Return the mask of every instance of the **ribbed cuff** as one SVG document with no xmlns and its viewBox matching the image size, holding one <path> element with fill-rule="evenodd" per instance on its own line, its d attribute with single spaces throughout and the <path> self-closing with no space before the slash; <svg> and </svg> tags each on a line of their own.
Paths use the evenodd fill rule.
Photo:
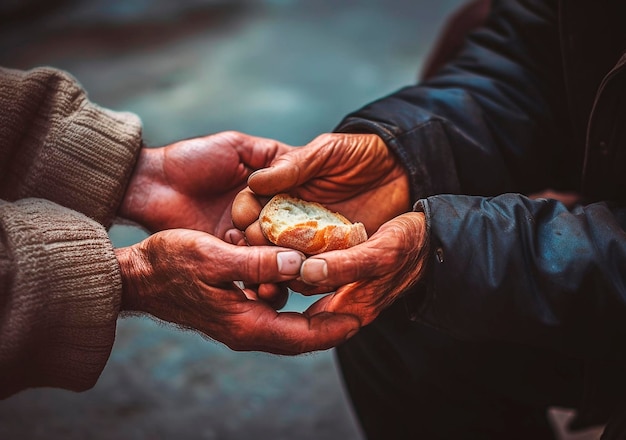
<svg viewBox="0 0 626 440">
<path fill-rule="evenodd" d="M 14 203 L 0 202 L 0 234 L 4 239 L 4 246 L 12 265 L 11 274 L 2 274 L 3 278 L 10 281 L 3 286 L 3 295 L 8 299 L 0 304 L 0 396 L 6 396 L 28 387 L 45 386 L 59 387 L 79 391 L 91 388 L 96 382 L 109 357 L 115 335 L 116 322 L 119 311 L 122 285 L 118 266 L 111 243 L 103 226 L 78 213 L 43 200 L 29 199 Z"/>
<path fill-rule="evenodd" d="M 112 224 L 134 167 L 141 145 L 141 122 L 135 114 L 107 110 L 90 102 L 78 82 L 71 75 L 48 67 L 25 72 L 6 70 L 1 72 L 11 80 L 5 80 L 8 86 L 17 89 L 7 91 L 2 101 L 16 117 L 17 123 L 7 125 L 13 143 L 10 147 L 14 152 L 11 161 L 12 169 L 7 171 L 3 190 L 8 200 L 17 200 L 30 197 L 42 198 L 80 212 L 108 227 Z M 17 136 L 14 129 L 18 129 L 22 135 Z"/>
</svg>

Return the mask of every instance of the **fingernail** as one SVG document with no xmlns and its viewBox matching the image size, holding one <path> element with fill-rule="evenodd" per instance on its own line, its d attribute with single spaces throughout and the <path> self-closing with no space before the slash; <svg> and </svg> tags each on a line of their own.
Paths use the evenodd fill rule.
<svg viewBox="0 0 626 440">
<path fill-rule="evenodd" d="M 300 271 L 301 265 L 305 258 L 301 253 L 294 251 L 285 251 L 277 253 L 277 260 L 278 270 L 280 274 L 285 275 L 297 275 Z"/>
<path fill-rule="evenodd" d="M 266 172 L 270 169 L 268 168 L 264 168 L 257 170 L 250 174 L 251 175 L 247 178 L 249 179 L 256 175 Z"/>
<path fill-rule="evenodd" d="M 232 244 L 237 244 L 244 238 L 244 234 L 240 231 L 235 229 L 230 229 L 225 235 L 225 241 Z"/>
<path fill-rule="evenodd" d="M 302 265 L 301 272 L 301 276 L 304 281 L 309 284 L 315 284 L 321 282 L 327 278 L 328 274 L 327 264 L 325 260 L 313 258 L 305 261 Z"/>
</svg>

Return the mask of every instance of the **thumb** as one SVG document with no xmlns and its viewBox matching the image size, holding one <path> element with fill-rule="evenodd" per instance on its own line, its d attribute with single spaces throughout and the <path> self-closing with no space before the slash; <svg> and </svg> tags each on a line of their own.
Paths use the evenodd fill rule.
<svg viewBox="0 0 626 440">
<path fill-rule="evenodd" d="M 303 254 L 294 250 L 272 246 L 243 246 L 227 245 L 229 253 L 216 256 L 220 261 L 215 263 L 220 266 L 219 281 L 227 282 L 234 281 L 241 281 L 252 284 L 271 283 L 286 281 L 296 278 L 299 274 L 301 265 L 305 258 Z"/>
<path fill-rule="evenodd" d="M 348 249 L 333 251 L 316 255 L 306 260 L 302 265 L 300 272 L 301 279 L 308 284 L 333 287 L 340 286 L 364 279 L 387 277 L 395 273 L 405 266 L 407 261 L 413 257 L 419 257 L 425 241 L 425 222 L 423 213 L 408 213 L 397 217 L 384 224 L 380 228 L 369 240 Z"/>
<path fill-rule="evenodd" d="M 348 249 L 328 252 L 309 258 L 303 262 L 300 272 L 300 277 L 305 283 L 318 286 L 335 287 L 358 281 L 364 278 L 370 278 L 384 275 L 387 270 L 385 263 L 374 249 L 369 241 Z"/>
</svg>

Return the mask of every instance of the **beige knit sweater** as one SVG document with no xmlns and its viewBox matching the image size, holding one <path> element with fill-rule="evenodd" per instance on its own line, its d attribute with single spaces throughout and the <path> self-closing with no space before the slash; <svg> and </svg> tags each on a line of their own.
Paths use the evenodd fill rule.
<svg viewBox="0 0 626 440">
<path fill-rule="evenodd" d="M 114 219 L 141 145 L 140 121 L 132 114 L 111 112 L 90 103 L 77 81 L 64 72 L 46 68 L 24 72 L 0 68 L 0 398 L 29 387 L 50 386 L 80 391 L 93 387 L 107 360 L 113 343 L 121 295 L 120 271 L 106 230 Z"/>
</svg>

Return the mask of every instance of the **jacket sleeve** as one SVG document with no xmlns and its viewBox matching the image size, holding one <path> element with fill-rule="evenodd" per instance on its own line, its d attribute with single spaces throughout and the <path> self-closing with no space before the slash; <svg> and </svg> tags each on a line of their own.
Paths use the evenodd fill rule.
<svg viewBox="0 0 626 440">
<path fill-rule="evenodd" d="M 544 199 L 532 200 L 518 194 L 505 194 L 492 198 L 451 195 L 433 196 L 419 202 L 427 216 L 432 254 L 429 266 L 426 292 L 419 309 L 420 320 L 464 339 L 509 341 L 555 349 L 573 356 L 591 359 L 626 360 L 626 237 L 626 207 L 603 202 L 577 207 L 570 211 L 557 201 Z"/>
<path fill-rule="evenodd" d="M 550 187 L 562 187 L 564 183 L 556 181 L 559 174 L 566 174 L 564 157 L 571 157 L 573 152 L 563 155 L 561 149 L 571 145 L 563 136 L 566 116 L 562 109 L 565 102 L 565 90 L 563 85 L 555 1 L 520 0 L 516 1 L 495 1 L 486 25 L 473 33 L 459 55 L 428 81 L 404 88 L 347 116 L 335 130 L 343 132 L 365 132 L 378 134 L 398 156 L 409 172 L 413 201 L 433 194 L 452 193 L 495 195 L 507 192 L 526 193 Z"/>
<path fill-rule="evenodd" d="M 0 195 L 0 199 L 12 201 L 30 197 L 46 199 L 82 213 L 108 227 L 112 224 L 134 166 L 141 144 L 141 123 L 134 114 L 109 111 L 90 102 L 79 84 L 68 73 L 48 68 L 40 68 L 29 71 L 22 71 L 0 68 Z"/>
<path fill-rule="evenodd" d="M 571 136 L 560 54 L 556 1 L 523 0 L 495 1 L 486 25 L 472 34 L 460 54 L 427 82 L 402 89 L 353 113 L 340 124 L 337 131 L 372 132 L 380 135 L 405 165 L 410 175 L 413 201 L 422 198 L 421 205 L 427 214 L 431 254 L 423 293 L 406 296 L 416 301 L 421 321 L 461 338 L 480 340 L 501 340 L 554 348 L 578 356 L 609 358 L 624 355 L 626 343 L 626 244 L 624 208 L 601 202 L 570 211 L 556 201 L 536 200 L 506 193 L 528 193 L 550 187 L 577 189 L 583 151 Z"/>
<path fill-rule="evenodd" d="M 0 397 L 5 397 L 25 388 L 39 386 L 55 386 L 79 391 L 93 387 L 107 360 L 113 343 L 122 289 L 119 268 L 106 229 L 114 219 L 141 147 L 140 120 L 134 115 L 109 111 L 90 102 L 76 80 L 64 72 L 47 68 L 41 68 L 26 72 L 0 68 L 0 233 Z"/>
</svg>

